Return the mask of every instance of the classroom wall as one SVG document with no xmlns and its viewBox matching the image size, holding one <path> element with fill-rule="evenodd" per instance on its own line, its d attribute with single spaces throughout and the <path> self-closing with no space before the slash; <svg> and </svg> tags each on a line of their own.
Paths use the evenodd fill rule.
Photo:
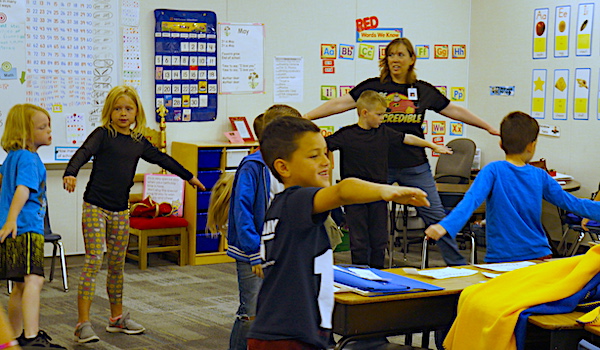
<svg viewBox="0 0 600 350">
<path fill-rule="evenodd" d="M 229 116 L 246 116 L 249 122 L 273 103 L 273 57 L 278 56 L 300 56 L 304 58 L 304 102 L 290 104 L 304 114 L 322 103 L 319 97 L 319 86 L 324 85 L 355 85 L 366 78 L 378 75 L 377 61 L 356 59 L 351 61 L 336 60 L 336 75 L 321 74 L 320 43 L 355 44 L 355 19 L 377 15 L 381 27 L 401 27 L 414 44 L 467 44 L 466 60 L 434 60 L 432 52 L 429 60 L 417 60 L 418 77 L 435 85 L 462 86 L 467 89 L 467 100 L 455 103 L 465 106 L 494 125 L 498 125 L 504 115 L 513 110 L 522 110 L 529 113 L 531 109 L 531 69 L 547 68 L 549 81 L 557 68 L 571 69 L 571 83 L 574 68 L 592 68 L 590 111 L 597 110 L 595 99 L 598 91 L 598 25 L 594 27 L 592 57 L 574 57 L 557 59 L 552 56 L 553 39 L 548 39 L 549 54 L 547 60 L 532 60 L 531 53 L 533 10 L 544 6 L 550 9 L 550 25 L 554 23 L 555 2 L 547 1 L 425 0 L 417 2 L 405 0 L 391 0 L 273 1 L 211 0 L 200 2 L 192 0 L 140 0 L 140 22 L 143 81 L 140 93 L 147 112 L 154 107 L 154 41 L 153 37 L 154 19 L 153 10 L 160 8 L 183 10 L 210 10 L 216 12 L 218 22 L 245 23 L 265 23 L 264 69 L 266 92 L 260 95 L 220 95 L 217 119 L 211 122 L 169 123 L 167 128 L 168 146 L 174 141 L 190 142 L 225 141 L 223 132 L 231 130 Z M 593 139 L 598 121 L 594 112 L 587 121 L 553 121 L 551 117 L 551 98 L 549 93 L 546 97 L 546 119 L 539 122 L 560 126 L 561 138 L 540 137 L 536 158 L 545 157 L 550 167 L 575 176 L 582 184 L 581 196 L 586 196 L 597 187 L 599 179 L 595 166 L 599 157 L 592 142 L 582 143 Z M 81 200 L 89 171 L 83 171 L 78 178 L 78 192 L 67 195 L 61 184 L 62 170 L 49 170 L 49 203 L 60 203 L 75 210 L 52 211 L 52 221 L 55 230 L 66 236 L 65 245 L 68 253 L 83 253 L 80 224 Z M 498 144 L 498 138 L 472 127 L 466 127 L 465 136 L 474 139 L 481 151 L 483 164 L 504 158 Z M 318 124 L 339 127 L 356 122 L 355 111 L 350 111 L 339 115 L 319 120 Z M 490 97 L 489 85 L 516 86 L 516 95 L 512 97 Z M 559 5 L 572 4 L 571 30 L 573 34 L 578 2 L 565 0 Z M 153 172 L 159 168 L 142 162 L 138 168 L 138 172 Z M 435 113 L 428 112 L 426 120 L 445 120 Z M 150 126 L 157 126 L 153 120 L 149 120 Z M 435 164 L 435 158 L 430 157 L 431 164 Z M 572 112 L 572 94 L 569 101 Z"/>
<path fill-rule="evenodd" d="M 497 126 L 506 114 L 517 109 L 531 114 L 532 69 L 547 69 L 546 117 L 537 121 L 542 124 L 557 125 L 560 129 L 561 137 L 539 136 L 535 159 L 546 158 L 549 167 L 571 175 L 583 185 L 575 195 L 589 198 L 590 193 L 597 190 L 600 179 L 599 166 L 600 156 L 596 143 L 600 122 L 597 117 L 600 41 L 599 3 L 596 3 L 592 41 L 592 53 L 590 57 L 575 57 L 575 36 L 578 5 L 590 1 L 566 1 L 558 2 L 538 0 L 522 1 L 517 0 L 497 1 L 472 0 L 471 44 L 469 75 L 469 109 Z M 573 120 L 573 89 L 575 68 L 591 68 L 589 120 Z M 552 89 L 554 69 L 570 69 L 568 108 L 568 120 L 552 120 Z M 571 5 L 571 16 L 569 58 L 554 58 L 554 40 L 555 8 L 559 5 Z M 549 8 L 548 59 L 532 59 L 533 17 L 536 8 Z M 494 160 L 503 159 L 504 155 L 498 144 L 498 138 L 491 137 L 481 130 L 473 130 L 470 135 L 483 151 L 483 162 L 488 163 Z M 516 86 L 516 95 L 512 97 L 494 97 L 489 94 L 490 85 Z"/>
<path fill-rule="evenodd" d="M 304 114 L 324 102 L 320 100 L 320 85 L 355 85 L 367 78 L 379 75 L 377 60 L 354 59 L 350 60 L 336 59 L 336 74 L 322 74 L 320 48 L 321 43 L 350 44 L 356 45 L 355 19 L 377 15 L 380 28 L 403 28 L 405 37 L 410 38 L 414 44 L 429 44 L 433 49 L 433 44 L 469 44 L 470 1 L 464 0 L 448 2 L 443 0 L 429 0 L 423 4 L 405 0 L 363 1 L 334 0 L 325 2 L 316 0 L 302 1 L 246 1 L 236 0 L 203 2 L 200 8 L 196 1 L 141 1 L 140 26 L 142 33 L 142 62 L 144 69 L 142 95 L 145 105 L 150 106 L 154 102 L 153 71 L 153 35 L 143 35 L 154 26 L 153 10 L 157 8 L 169 8 L 181 10 L 211 10 L 216 12 L 218 22 L 245 23 L 264 23 L 266 34 L 264 52 L 264 67 L 266 91 L 264 95 L 220 95 L 217 121 L 197 123 L 191 127 L 184 123 L 168 123 L 168 137 L 170 141 L 199 142 L 211 140 L 226 140 L 222 133 L 231 130 L 229 116 L 246 116 L 250 124 L 254 117 L 273 104 L 273 61 L 275 56 L 300 56 L 304 58 L 304 102 L 290 104 Z M 431 58 L 417 62 L 419 79 L 430 81 L 433 85 L 467 86 L 469 60 L 433 60 L 433 53 Z M 336 128 L 356 122 L 356 112 L 352 110 L 345 113 L 316 121 L 320 125 L 332 125 Z M 456 103 L 467 106 L 468 100 Z M 439 120 L 447 120 L 439 115 Z M 436 114 L 430 111 L 429 116 Z"/>
</svg>

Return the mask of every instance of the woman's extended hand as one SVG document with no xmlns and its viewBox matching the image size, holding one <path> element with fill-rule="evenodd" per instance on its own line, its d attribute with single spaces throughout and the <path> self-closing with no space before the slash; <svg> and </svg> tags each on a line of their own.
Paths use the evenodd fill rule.
<svg viewBox="0 0 600 350">
<path fill-rule="evenodd" d="M 74 191 L 76 187 L 76 183 L 77 181 L 75 177 L 73 176 L 67 176 L 63 177 L 63 185 L 64 189 L 68 191 L 70 193 Z"/>
</svg>

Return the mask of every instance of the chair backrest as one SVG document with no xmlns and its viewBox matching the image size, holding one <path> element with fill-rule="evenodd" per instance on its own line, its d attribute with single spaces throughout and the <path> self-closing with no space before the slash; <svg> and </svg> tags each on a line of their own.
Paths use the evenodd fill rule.
<svg viewBox="0 0 600 350">
<path fill-rule="evenodd" d="M 44 219 L 44 235 L 48 235 L 53 234 L 50 224 L 49 215 L 49 210 L 47 205 Z"/>
<path fill-rule="evenodd" d="M 542 214 L 541 218 L 542 226 L 545 232 L 552 251 L 553 256 L 564 256 L 564 252 L 559 252 L 557 242 L 559 242 L 563 239 L 564 229 L 563 223 L 560 216 L 559 209 L 554 205 L 542 199 Z"/>
<path fill-rule="evenodd" d="M 472 140 L 465 138 L 459 138 L 450 141 L 446 146 L 453 150 L 453 154 L 441 154 L 436 165 L 434 179 L 435 177 L 436 182 L 445 183 L 464 184 L 469 183 L 471 173 L 471 169 L 476 149 L 476 145 Z"/>
</svg>

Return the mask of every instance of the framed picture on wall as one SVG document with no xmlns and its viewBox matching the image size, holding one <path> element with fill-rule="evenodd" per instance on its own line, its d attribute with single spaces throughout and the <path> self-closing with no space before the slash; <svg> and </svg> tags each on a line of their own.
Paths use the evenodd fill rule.
<svg viewBox="0 0 600 350">
<path fill-rule="evenodd" d="M 250 142 L 255 140 L 254 136 L 246 118 L 247 117 L 229 117 L 231 123 L 234 129 L 234 130 L 238 131 L 240 135 L 245 142 Z"/>
</svg>

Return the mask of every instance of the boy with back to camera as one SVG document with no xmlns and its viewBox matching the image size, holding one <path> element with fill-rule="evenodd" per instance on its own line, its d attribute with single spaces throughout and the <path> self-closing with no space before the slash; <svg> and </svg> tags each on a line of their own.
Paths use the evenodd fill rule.
<svg viewBox="0 0 600 350">
<path fill-rule="evenodd" d="M 600 203 L 585 199 L 580 199 L 562 190 L 559 184 L 543 170 L 527 164 L 532 158 L 535 152 L 539 127 L 537 121 L 525 113 L 516 111 L 509 114 L 502 121 L 500 131 L 501 138 L 500 145 L 506 154 L 505 160 L 490 163 L 481 170 L 464 198 L 444 220 L 427 228 L 425 232 L 428 237 L 436 240 L 446 234 L 455 237 L 474 211 L 485 199 L 486 203 L 486 229 L 487 249 L 485 261 L 489 263 L 551 258 L 551 249 L 541 223 L 542 199 L 547 201 L 565 210 L 596 220 L 600 220 Z"/>
<path fill-rule="evenodd" d="M 453 152 L 442 145 L 437 145 L 413 135 L 397 131 L 385 126 L 380 126 L 387 109 L 387 102 L 383 96 L 372 90 L 367 90 L 362 93 L 357 101 L 358 123 L 344 127 L 325 139 L 329 150 L 333 151 L 340 150 L 342 179 L 354 177 L 364 180 L 382 184 L 388 183 L 388 155 L 389 149 L 404 144 L 420 147 L 429 147 L 435 152 L 449 154 Z M 387 204 L 384 200 L 371 203 L 357 204 L 345 206 L 346 218 L 350 233 L 350 246 L 352 263 L 358 265 L 367 265 L 371 267 L 380 269 L 384 268 L 385 252 L 388 238 L 387 223 Z"/>
<path fill-rule="evenodd" d="M 342 205 L 378 201 L 394 201 L 418 206 L 429 205 L 424 192 L 419 189 L 373 183 L 353 178 L 348 178 L 333 186 L 329 186 L 329 163 L 327 145 L 317 126 L 308 120 L 292 117 L 281 117 L 267 125 L 260 140 L 261 151 L 265 161 L 274 176 L 283 183 L 286 189 L 274 198 L 266 214 L 260 249 L 263 265 L 264 281 L 258 296 L 257 315 L 248 337 L 248 350 L 285 349 L 289 350 L 308 349 L 323 349 L 327 346 L 332 326 L 331 317 L 334 303 L 333 290 L 333 256 L 328 237 L 323 226 L 329 211 Z"/>
</svg>

